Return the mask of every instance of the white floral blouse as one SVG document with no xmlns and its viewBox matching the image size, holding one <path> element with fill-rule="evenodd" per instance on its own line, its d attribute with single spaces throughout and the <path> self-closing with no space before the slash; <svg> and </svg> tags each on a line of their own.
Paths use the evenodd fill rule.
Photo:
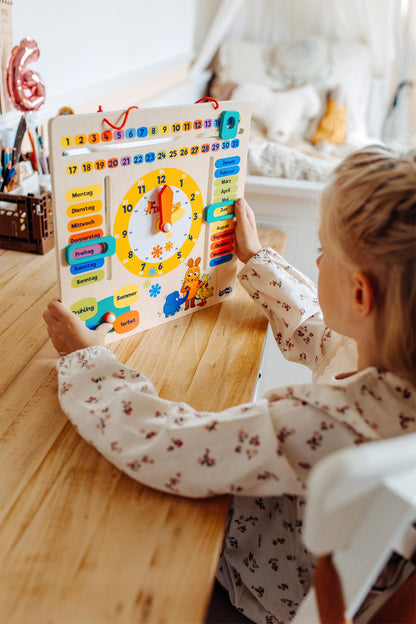
<svg viewBox="0 0 416 624">
<path fill-rule="evenodd" d="M 254 256 L 240 272 L 239 279 L 252 298 L 261 306 L 270 321 L 277 343 L 285 357 L 311 367 L 316 383 L 289 387 L 278 387 L 256 402 L 234 407 L 219 413 L 197 412 L 189 405 L 171 402 L 158 396 L 151 381 L 141 374 L 117 362 L 113 353 L 103 347 L 92 347 L 74 352 L 58 361 L 59 395 L 62 408 L 82 436 L 110 461 L 134 479 L 159 490 L 190 497 L 205 497 L 225 493 L 235 494 L 218 572 L 218 580 L 228 590 L 232 603 L 252 621 L 283 624 L 289 622 L 309 587 L 313 570 L 313 558 L 302 544 L 302 527 L 307 478 L 312 466 L 324 456 L 343 447 L 404 434 L 415 430 L 415 390 L 396 376 L 370 368 L 337 379 L 334 375 L 354 370 L 356 359 L 355 343 L 332 332 L 323 323 L 314 285 L 273 250 L 267 249 Z"/>
</svg>

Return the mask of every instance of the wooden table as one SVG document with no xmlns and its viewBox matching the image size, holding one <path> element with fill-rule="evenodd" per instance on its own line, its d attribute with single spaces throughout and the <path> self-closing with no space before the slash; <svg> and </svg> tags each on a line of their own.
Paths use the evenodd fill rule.
<svg viewBox="0 0 416 624">
<path fill-rule="evenodd" d="M 0 250 L 1 350 L 0 391 L 3 395 L 0 416 L 0 621 L 5 624 L 142 624 L 146 623 L 193 624 L 203 622 L 213 586 L 228 508 L 228 496 L 202 500 L 191 500 L 160 493 L 137 483 L 115 468 L 82 439 L 61 412 L 57 397 L 55 355 L 41 315 L 50 299 L 57 294 L 54 251 L 43 256 Z M 187 402 L 197 409 L 217 411 L 253 398 L 266 333 L 267 321 L 240 286 L 233 299 L 112 344 L 118 358 L 151 378 L 162 397 Z M 285 238 L 281 232 L 262 231 L 262 242 L 282 251 Z M 162 347 L 169 356 L 160 358 Z"/>
</svg>

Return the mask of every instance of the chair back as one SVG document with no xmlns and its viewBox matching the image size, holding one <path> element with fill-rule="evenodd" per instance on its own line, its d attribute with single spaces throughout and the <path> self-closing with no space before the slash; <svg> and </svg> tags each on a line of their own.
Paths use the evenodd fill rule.
<svg viewBox="0 0 416 624">
<path fill-rule="evenodd" d="M 318 557 L 332 552 L 332 560 L 340 578 L 347 620 L 353 618 L 394 550 L 408 559 L 416 549 L 416 531 L 413 525 L 416 519 L 416 432 L 399 437 L 342 449 L 321 460 L 312 470 L 308 484 L 308 502 L 306 508 L 303 538 L 306 546 Z M 294 620 L 295 624 L 320 622 L 312 591 L 300 608 Z"/>
</svg>

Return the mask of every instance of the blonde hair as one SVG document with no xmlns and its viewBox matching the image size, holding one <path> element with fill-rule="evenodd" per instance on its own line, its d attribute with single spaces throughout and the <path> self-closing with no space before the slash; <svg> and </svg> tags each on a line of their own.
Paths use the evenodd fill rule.
<svg viewBox="0 0 416 624">
<path fill-rule="evenodd" d="M 332 179 L 323 196 L 321 227 L 325 229 L 328 239 L 332 239 L 339 251 L 340 260 L 351 267 L 361 270 L 368 277 L 374 292 L 374 338 L 384 368 L 401 376 L 415 385 L 416 345 L 415 325 L 416 309 L 416 153 L 402 155 L 382 146 L 371 146 L 349 155 L 334 171 Z"/>
</svg>

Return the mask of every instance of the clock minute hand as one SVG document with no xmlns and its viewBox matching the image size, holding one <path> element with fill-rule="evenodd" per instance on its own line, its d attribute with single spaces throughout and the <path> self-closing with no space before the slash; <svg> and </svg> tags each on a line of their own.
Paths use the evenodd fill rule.
<svg viewBox="0 0 416 624">
<path fill-rule="evenodd" d="M 166 233 L 170 232 L 172 228 L 172 214 L 173 192 L 169 185 L 164 185 L 159 193 L 159 205 L 160 219 L 158 225 L 159 230 Z"/>
</svg>

